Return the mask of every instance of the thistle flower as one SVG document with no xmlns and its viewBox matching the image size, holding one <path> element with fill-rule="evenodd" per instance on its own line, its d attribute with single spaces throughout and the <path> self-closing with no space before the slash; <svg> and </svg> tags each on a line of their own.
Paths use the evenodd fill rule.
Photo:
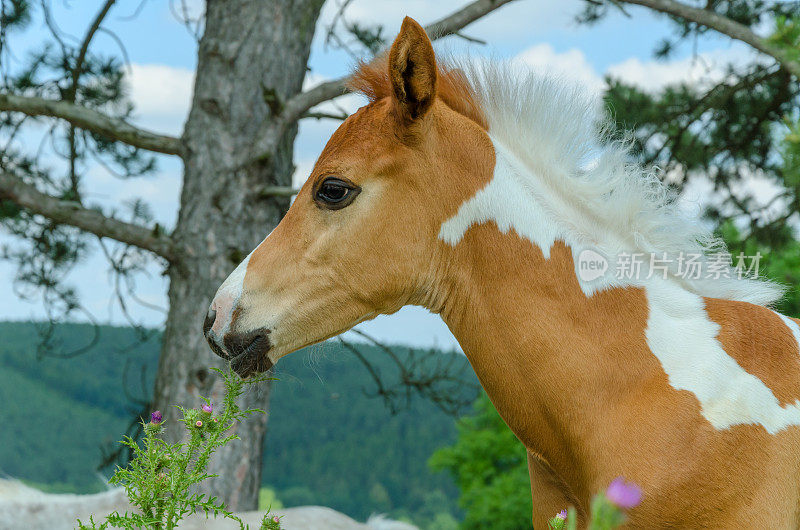
<svg viewBox="0 0 800 530">
<path fill-rule="evenodd" d="M 548 521 L 548 528 L 551 530 L 564 530 L 566 527 L 566 522 L 568 515 L 566 508 L 558 513 Z"/>
<path fill-rule="evenodd" d="M 213 404 L 209 404 L 211 403 L 207 404 L 203 404 L 201 408 L 202 408 L 203 412 L 210 413 L 208 414 L 212 413 L 213 409 Z"/>
<path fill-rule="evenodd" d="M 274 521 L 272 522 L 279 523 L 280 521 L 280 517 L 278 516 L 273 516 L 272 520 Z"/>
<path fill-rule="evenodd" d="M 632 508 L 640 504 L 642 497 L 641 489 L 635 484 L 631 482 L 626 483 L 622 477 L 617 477 L 610 484 L 605 493 L 608 500 L 615 505 L 621 508 L 628 509 Z"/>
<path fill-rule="evenodd" d="M 226 435 L 223 427 L 237 425 L 250 411 L 242 411 L 233 398 L 241 394 L 245 383 L 235 373 L 218 371 L 226 387 L 222 410 L 217 410 L 217 418 L 212 414 L 213 405 L 204 399 L 199 402 L 206 407 L 178 408 L 178 415 L 171 411 L 173 421 L 189 433 L 186 443 L 171 444 L 164 441 L 164 425 L 166 418 L 161 411 L 151 410 L 150 420 L 145 416 L 141 419 L 144 435 L 142 440 L 138 441 L 126 436 L 121 443 L 133 452 L 133 460 L 128 466 L 117 468 L 109 482 L 123 487 L 128 494 L 128 500 L 135 509 L 130 512 L 109 515 L 104 522 L 90 520 L 88 526 L 77 520 L 79 528 L 88 530 L 113 526 L 132 528 L 142 527 L 142 513 L 147 515 L 147 527 L 167 528 L 191 513 L 202 512 L 234 517 L 232 513 L 219 501 L 196 494 L 194 488 L 209 478 L 208 468 L 213 454 L 236 437 Z M 265 515 L 262 520 L 264 529 L 279 530 L 281 525 L 273 520 L 271 515 Z"/>
</svg>

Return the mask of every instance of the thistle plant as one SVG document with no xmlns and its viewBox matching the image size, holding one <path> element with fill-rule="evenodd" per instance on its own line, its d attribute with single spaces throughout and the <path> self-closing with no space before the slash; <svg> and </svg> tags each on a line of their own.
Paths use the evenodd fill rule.
<svg viewBox="0 0 800 530">
<path fill-rule="evenodd" d="M 588 530 L 613 530 L 626 522 L 625 510 L 633 508 L 641 502 L 642 494 L 638 486 L 632 483 L 625 482 L 623 478 L 618 476 L 605 491 L 597 494 L 593 499 L 591 505 L 590 518 L 588 526 Z M 551 530 L 577 530 L 577 515 L 574 507 L 570 507 L 561 511 L 548 521 L 548 525 Z"/>
<path fill-rule="evenodd" d="M 241 410 L 236 399 L 244 392 L 244 386 L 266 380 L 264 376 L 242 381 L 234 373 L 214 369 L 222 376 L 225 390 L 219 413 L 214 415 L 214 405 L 207 398 L 199 409 L 186 409 L 178 406 L 182 416 L 179 420 L 185 425 L 187 436 L 183 442 L 171 444 L 162 439 L 164 421 L 160 411 L 151 412 L 150 422 L 143 422 L 144 436 L 141 443 L 127 436 L 120 442 L 133 450 L 133 460 L 125 467 L 118 467 L 109 482 L 123 487 L 135 510 L 122 514 L 116 512 L 110 513 L 102 523 L 96 523 L 92 517 L 87 525 L 78 520 L 79 530 L 104 530 L 108 528 L 172 530 L 185 516 L 202 511 L 206 516 L 221 517 L 236 521 L 242 529 L 248 528 L 239 517 L 227 509 L 222 501 L 197 492 L 196 485 L 215 476 L 207 473 L 208 464 L 215 451 L 238 437 L 228 433 L 231 427 L 252 413 L 265 413 L 259 409 Z M 281 530 L 280 518 L 267 513 L 262 520 L 260 530 Z"/>
</svg>

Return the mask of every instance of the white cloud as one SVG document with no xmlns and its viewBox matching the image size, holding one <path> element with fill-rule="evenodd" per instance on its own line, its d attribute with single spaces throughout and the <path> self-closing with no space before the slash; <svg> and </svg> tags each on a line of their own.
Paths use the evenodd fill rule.
<svg viewBox="0 0 800 530">
<path fill-rule="evenodd" d="M 318 73 L 312 72 L 307 72 L 305 77 L 303 81 L 303 90 L 307 90 L 316 86 L 324 82 L 332 80 L 331 78 Z"/>
<path fill-rule="evenodd" d="M 575 15 L 583 8 L 584 0 L 527 0 L 523 2 L 513 2 L 501 8 L 467 27 L 464 33 L 486 40 L 490 47 L 509 45 L 517 47 L 522 44 L 531 42 L 537 36 L 550 33 L 555 27 L 566 33 L 571 33 L 577 29 L 575 22 Z"/>
<path fill-rule="evenodd" d="M 725 49 L 719 49 L 679 59 L 668 61 L 644 61 L 634 57 L 609 67 L 606 74 L 624 80 L 650 92 L 656 92 L 669 84 L 682 83 L 701 85 L 715 84 L 723 80 L 726 75 L 728 66 L 740 67 L 758 59 L 754 53 L 737 46 Z"/>
<path fill-rule="evenodd" d="M 128 78 L 130 89 L 130 96 L 135 106 L 135 122 L 139 125 L 166 134 L 180 134 L 187 116 L 192 101 L 194 78 L 194 72 L 189 69 L 157 64 L 139 64 L 133 63 Z"/>
<path fill-rule="evenodd" d="M 410 16 L 419 22 L 425 24 L 445 16 L 463 6 L 463 0 L 445 0 L 437 2 L 432 2 L 428 0 L 406 0 L 402 2 L 393 1 L 357 0 L 348 5 L 345 14 L 347 20 L 363 22 L 372 25 L 378 24 L 383 25 L 388 35 L 393 35 L 398 32 L 402 21 L 405 16 Z M 342 4 L 342 0 L 336 0 L 325 4 L 321 18 L 321 22 L 326 25 L 330 23 Z"/>
<path fill-rule="evenodd" d="M 528 48 L 514 57 L 514 61 L 527 67 L 539 74 L 558 77 L 576 83 L 584 85 L 591 91 L 598 92 L 604 88 L 604 82 L 587 60 L 583 52 L 575 48 L 562 52 L 557 52 L 549 43 L 541 43 Z"/>
<path fill-rule="evenodd" d="M 650 60 L 646 61 L 633 57 L 609 67 L 604 74 L 627 82 L 651 93 L 657 92 L 670 84 L 683 83 L 698 85 L 716 84 L 725 78 L 729 66 L 740 68 L 755 61 L 763 60 L 755 53 L 741 46 L 734 46 L 705 52 L 688 57 L 667 61 Z M 589 62 L 582 50 L 574 48 L 559 53 L 548 43 L 541 43 L 528 48 L 516 55 L 514 60 L 542 74 L 558 77 L 583 84 L 591 91 L 597 92 L 604 89 L 606 85 L 602 77 Z"/>
<path fill-rule="evenodd" d="M 513 2 L 500 8 L 465 28 L 464 33 L 490 42 L 492 46 L 530 40 L 531 35 L 557 27 L 569 26 L 583 3 L 579 0 L 563 0 L 556 2 L 549 0 L 527 0 L 523 2 Z M 383 25 L 386 37 L 391 38 L 399 31 L 403 18 L 408 15 L 424 25 L 445 17 L 463 8 L 466 3 L 462 0 L 442 0 L 435 2 L 428 0 L 407 0 L 400 2 L 393 0 L 357 0 L 349 4 L 346 11 L 346 19 L 370 25 Z M 318 35 L 322 37 L 342 3 L 342 0 L 337 0 L 326 3 L 320 18 Z"/>
<path fill-rule="evenodd" d="M 145 201 L 151 208 L 155 221 L 167 228 L 173 227 L 177 217 L 182 172 L 181 163 L 170 157 L 163 156 L 158 159 L 157 171 L 153 174 L 141 177 L 122 179 L 109 173 L 104 167 L 97 165 L 90 168 L 84 175 L 84 195 L 91 204 L 99 204 L 110 210 L 116 210 L 123 219 L 127 219 L 128 211 L 123 206 L 126 202 L 137 198 Z"/>
</svg>

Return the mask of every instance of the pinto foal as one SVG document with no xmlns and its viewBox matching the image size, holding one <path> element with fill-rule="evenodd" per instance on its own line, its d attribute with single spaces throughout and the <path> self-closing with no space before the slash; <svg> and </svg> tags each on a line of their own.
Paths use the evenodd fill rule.
<svg viewBox="0 0 800 530">
<path fill-rule="evenodd" d="M 579 91 L 495 65 L 452 68 L 437 64 L 429 38 L 417 23 L 407 18 L 387 57 L 359 68 L 351 84 L 371 101 L 346 120 L 332 136 L 285 218 L 224 282 L 213 300 L 204 327 L 209 344 L 243 376 L 269 369 L 281 356 L 343 332 L 360 322 L 413 303 L 440 315 L 455 335 L 496 408 L 528 450 L 535 528 L 545 528 L 548 517 L 573 504 L 584 522 L 591 496 L 620 474 L 643 487 L 644 501 L 630 512 L 630 528 L 797 528 L 800 521 L 800 359 L 798 322 L 764 307 L 781 295 L 771 284 L 737 277 L 728 264 L 713 262 L 714 241 L 701 226 L 680 213 L 655 177 L 628 163 L 625 148 L 602 144 L 596 110 Z M 713 278 L 682 275 L 684 253 L 715 273 Z M 660 267 L 648 257 L 634 275 L 612 272 L 638 253 L 664 261 Z M 589 275 L 580 267 L 587 255 L 606 273 Z"/>
</svg>

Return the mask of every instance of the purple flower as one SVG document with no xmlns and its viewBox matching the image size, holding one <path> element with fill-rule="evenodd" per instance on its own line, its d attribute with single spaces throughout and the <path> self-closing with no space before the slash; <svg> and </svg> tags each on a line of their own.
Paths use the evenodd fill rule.
<svg viewBox="0 0 800 530">
<path fill-rule="evenodd" d="M 213 410 L 213 404 L 203 404 L 201 408 L 202 408 L 203 411 L 207 413 L 211 413 Z"/>
<path fill-rule="evenodd" d="M 567 511 L 568 510 L 564 509 L 558 513 L 555 517 L 564 521 L 567 519 Z"/>
<path fill-rule="evenodd" d="M 151 413 L 151 423 L 156 424 L 161 423 L 163 419 L 160 411 L 156 410 Z"/>
<path fill-rule="evenodd" d="M 628 509 L 635 507 L 642 501 L 642 491 L 637 485 L 631 482 L 626 483 L 622 477 L 617 477 L 610 484 L 606 491 L 606 496 L 610 502 L 621 508 Z"/>
</svg>

